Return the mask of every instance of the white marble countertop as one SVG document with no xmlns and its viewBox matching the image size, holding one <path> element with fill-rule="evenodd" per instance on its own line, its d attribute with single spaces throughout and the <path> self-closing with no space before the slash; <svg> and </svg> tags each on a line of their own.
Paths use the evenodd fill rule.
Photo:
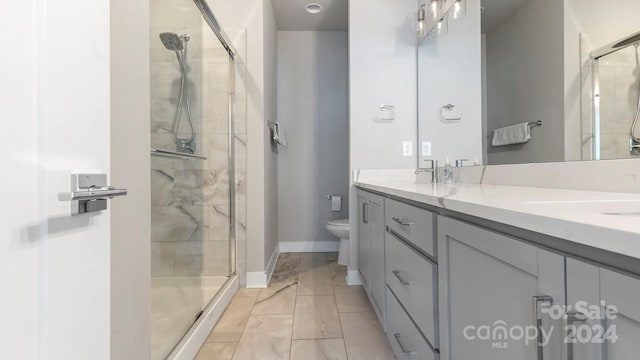
<svg viewBox="0 0 640 360">
<path fill-rule="evenodd" d="M 354 183 L 358 187 L 410 200 L 509 225 L 604 250 L 640 259 L 640 194 L 617 193 L 498 185 L 474 184 L 416 184 L 410 181 L 371 179 Z"/>
</svg>

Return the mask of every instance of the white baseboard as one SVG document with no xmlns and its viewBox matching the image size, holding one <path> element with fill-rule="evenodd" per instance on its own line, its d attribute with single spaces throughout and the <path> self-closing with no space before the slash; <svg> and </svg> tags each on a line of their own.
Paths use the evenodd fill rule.
<svg viewBox="0 0 640 360">
<path fill-rule="evenodd" d="M 258 272 L 247 272 L 246 277 L 246 287 L 249 288 L 267 288 L 267 279 L 266 274 L 263 270 Z"/>
<path fill-rule="evenodd" d="M 280 251 L 284 253 L 316 252 L 337 252 L 339 249 L 340 240 L 334 241 L 326 241 L 304 242 L 281 242 L 279 245 Z"/>
<path fill-rule="evenodd" d="M 267 288 L 272 275 L 276 265 L 280 252 L 279 246 L 276 246 L 267 264 L 265 271 L 251 272 L 247 272 L 246 288 Z"/>
<path fill-rule="evenodd" d="M 363 285 L 362 281 L 360 277 L 359 272 L 358 270 L 353 270 L 349 269 L 347 273 L 346 282 L 347 280 L 347 285 L 351 286 L 356 285 Z"/>
<path fill-rule="evenodd" d="M 275 268 L 279 256 L 281 252 L 280 249 L 279 244 L 276 244 L 268 263 L 267 264 L 265 272 L 266 272 L 266 281 L 267 287 L 269 283 Z"/>
<path fill-rule="evenodd" d="M 192 328 L 178 345 L 172 354 L 167 358 L 171 360 L 193 360 L 214 327 L 233 298 L 239 287 L 239 281 L 237 275 L 229 281 L 229 282 L 217 298 L 206 308 L 198 321 Z"/>
</svg>

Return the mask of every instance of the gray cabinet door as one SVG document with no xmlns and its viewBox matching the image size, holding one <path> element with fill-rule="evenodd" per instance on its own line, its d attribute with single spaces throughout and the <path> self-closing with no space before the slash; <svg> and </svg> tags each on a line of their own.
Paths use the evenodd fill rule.
<svg viewBox="0 0 640 360">
<path fill-rule="evenodd" d="M 554 360 L 561 359 L 563 350 L 562 338 L 558 327 L 562 327 L 563 320 L 553 320 L 541 310 L 548 307 L 548 303 L 539 302 L 535 311 L 533 304 L 544 295 L 560 306 L 565 303 L 564 291 L 564 257 L 538 248 L 507 236 L 456 220 L 438 216 L 438 254 L 439 262 L 441 359 L 446 360 L 487 359 L 497 360 L 530 359 L 543 359 Z M 540 347 L 534 331 L 541 327 L 547 333 L 554 327 L 554 332 L 549 336 L 550 342 Z"/>
<path fill-rule="evenodd" d="M 358 196 L 358 269 L 365 288 L 369 289 L 370 267 L 370 233 L 369 228 L 370 209 L 369 200 L 363 192 L 359 191 Z"/>
<path fill-rule="evenodd" d="M 600 268 L 568 257 L 566 269 L 567 282 L 566 286 L 567 290 L 567 305 L 573 307 L 568 311 L 575 311 L 574 306 L 579 302 L 585 302 L 588 304 L 599 304 L 600 298 L 600 285 L 599 276 Z M 602 349 L 600 344 L 595 343 L 573 344 L 569 341 L 565 341 L 567 348 L 567 360 L 602 360 Z M 585 325 L 592 327 L 598 325 L 601 321 L 584 319 L 579 320 L 572 316 L 568 321 L 568 325 L 580 326 Z M 567 329 L 563 329 L 565 337 L 569 337 Z"/>
<path fill-rule="evenodd" d="M 617 360 L 636 359 L 640 351 L 640 279 L 585 263 L 579 260 L 567 259 L 567 294 L 568 306 L 581 313 L 589 312 L 593 315 L 592 309 L 599 309 L 602 313 L 610 316 L 596 316 L 578 317 L 575 321 L 571 321 L 575 326 L 567 336 L 567 360 Z M 578 301 L 582 303 L 581 308 L 576 307 Z M 594 307 L 585 309 L 585 305 Z"/>
<path fill-rule="evenodd" d="M 370 197 L 369 208 L 369 218 L 370 254 L 370 271 L 369 288 L 374 304 L 384 326 L 385 300 L 385 245 L 384 243 L 385 231 L 383 199 L 374 195 Z"/>
</svg>

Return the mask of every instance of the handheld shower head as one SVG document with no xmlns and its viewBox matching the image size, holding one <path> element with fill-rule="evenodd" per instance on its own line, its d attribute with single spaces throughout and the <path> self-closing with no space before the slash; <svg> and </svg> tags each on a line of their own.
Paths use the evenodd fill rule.
<svg viewBox="0 0 640 360">
<path fill-rule="evenodd" d="M 184 49 L 184 45 L 183 40 L 180 36 L 175 33 L 164 32 L 159 34 L 160 39 L 165 47 L 169 50 L 176 51 L 181 51 Z"/>
</svg>

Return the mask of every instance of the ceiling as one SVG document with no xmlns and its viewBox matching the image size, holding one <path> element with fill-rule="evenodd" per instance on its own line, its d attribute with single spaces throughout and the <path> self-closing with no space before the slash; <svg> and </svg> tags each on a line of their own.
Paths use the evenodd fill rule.
<svg viewBox="0 0 640 360">
<path fill-rule="evenodd" d="M 272 0 L 278 30 L 287 31 L 348 31 L 348 0 Z M 322 11 L 318 14 L 311 14 L 307 13 L 305 6 L 310 3 L 316 3 L 322 5 Z"/>
<path fill-rule="evenodd" d="M 528 0 L 482 0 L 481 4 L 483 8 L 482 17 L 482 32 L 485 33 L 491 32 L 496 26 L 503 22 L 515 12 L 520 7 Z"/>
</svg>

